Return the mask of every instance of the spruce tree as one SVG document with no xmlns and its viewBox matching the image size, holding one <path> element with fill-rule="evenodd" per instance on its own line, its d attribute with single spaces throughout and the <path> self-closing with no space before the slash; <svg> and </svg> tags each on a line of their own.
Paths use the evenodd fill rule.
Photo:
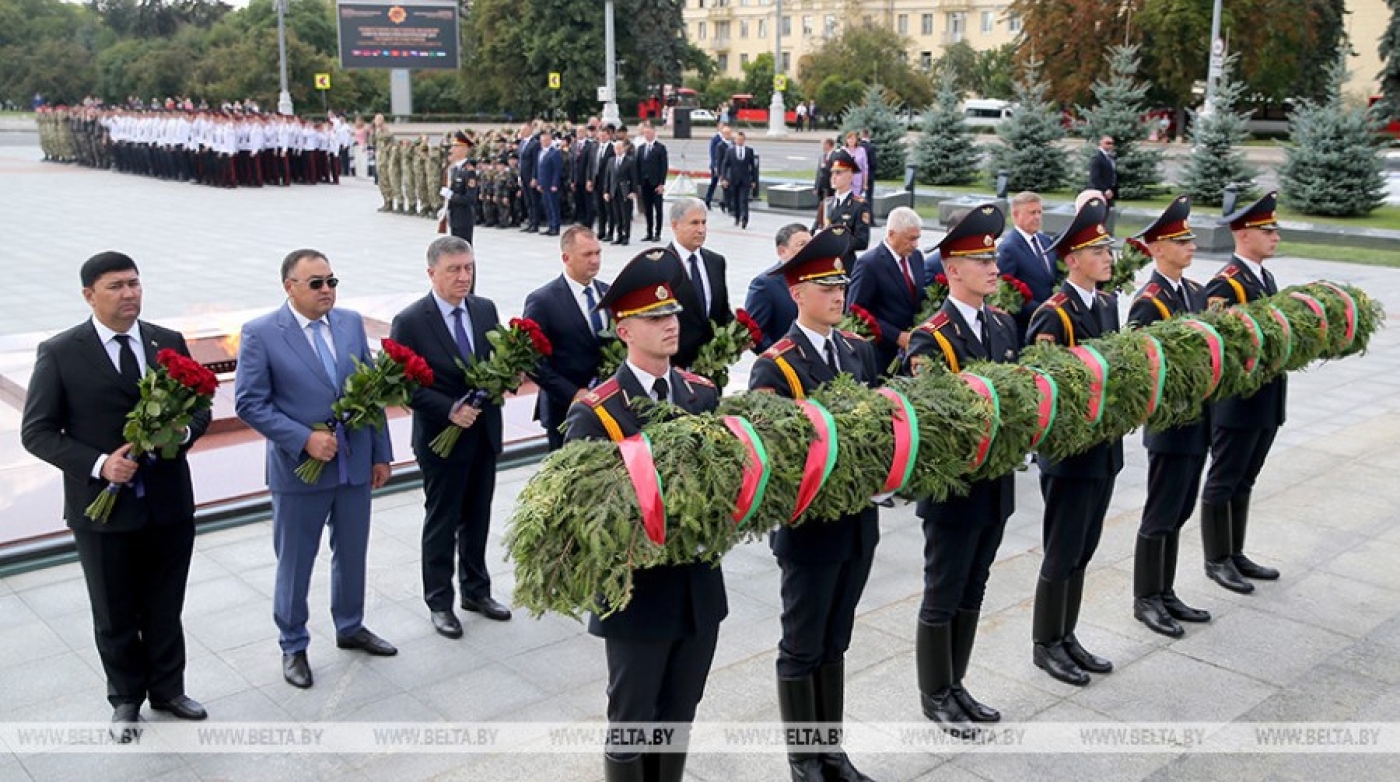
<svg viewBox="0 0 1400 782">
<path fill-rule="evenodd" d="M 1295 109 L 1290 122 L 1291 141 L 1286 150 L 1286 160 L 1280 171 L 1281 197 L 1285 204 L 1302 213 L 1325 216 L 1359 216 L 1367 214 L 1384 203 L 1386 192 L 1384 164 L 1378 139 L 1376 122 L 1366 107 L 1346 105 L 1342 89 L 1346 76 L 1342 60 L 1329 69 L 1331 96 L 1324 102 L 1302 101 Z"/>
<path fill-rule="evenodd" d="M 1160 185 L 1161 149 L 1146 143 L 1151 133 L 1153 121 L 1143 118 L 1147 108 L 1145 100 L 1150 85 L 1136 78 L 1140 65 L 1139 47 L 1135 44 L 1111 47 L 1107 56 L 1109 72 L 1094 83 L 1091 89 L 1098 104 L 1091 108 L 1080 108 L 1089 145 L 1085 149 L 1083 171 L 1087 181 L 1088 161 L 1097 149 L 1099 139 L 1105 135 L 1115 140 L 1115 165 L 1117 177 L 1117 199 L 1132 199 L 1150 196 Z"/>
<path fill-rule="evenodd" d="M 988 177 L 994 182 L 1000 170 L 1007 172 L 1011 191 L 1028 190 L 1044 193 L 1060 189 L 1069 180 L 1069 166 L 1066 152 L 1057 144 L 1065 135 L 1059 110 L 1046 99 L 1047 84 L 1040 78 L 1040 60 L 1032 60 L 1026 64 L 1021 79 L 1015 83 L 1014 96 L 1017 107 L 1011 116 L 998 127 L 999 143 L 991 146 L 991 166 Z"/>
<path fill-rule="evenodd" d="M 956 86 L 956 75 L 952 68 L 944 68 L 934 105 L 924 113 L 922 120 L 922 134 L 913 151 L 919 182 L 934 185 L 962 185 L 975 181 L 978 175 L 979 159 L 977 146 L 959 108 L 961 95 Z"/>
<path fill-rule="evenodd" d="M 1247 161 L 1241 146 L 1249 135 L 1246 123 L 1249 115 L 1236 110 L 1245 85 L 1235 77 L 1239 56 L 1231 53 L 1225 60 L 1217 81 L 1213 108 L 1208 112 L 1192 111 L 1191 133 L 1192 151 L 1181 174 L 1180 187 L 1191 196 L 1193 204 L 1201 206 L 1222 206 L 1226 186 L 1233 184 L 1240 188 L 1239 204 L 1258 196 L 1254 181 L 1257 172 Z"/>
<path fill-rule="evenodd" d="M 1381 83 L 1382 101 L 1375 107 L 1382 121 L 1387 121 L 1400 118 L 1400 0 L 1386 0 L 1391 13 L 1388 24 L 1379 41 L 1379 52 L 1382 62 L 1382 70 L 1377 76 Z"/>
<path fill-rule="evenodd" d="M 849 131 L 859 132 L 868 127 L 871 131 L 871 144 L 875 147 L 878 171 L 872 172 L 876 179 L 891 179 L 902 180 L 906 158 L 905 138 L 907 131 L 902 116 L 902 106 L 893 105 L 886 100 L 882 86 L 874 85 L 869 88 L 860 104 L 850 107 L 844 114 L 840 133 L 842 137 Z"/>
</svg>

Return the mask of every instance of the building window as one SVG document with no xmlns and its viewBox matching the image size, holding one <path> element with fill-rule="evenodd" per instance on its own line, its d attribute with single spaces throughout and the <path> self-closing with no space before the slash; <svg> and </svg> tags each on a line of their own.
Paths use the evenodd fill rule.
<svg viewBox="0 0 1400 782">
<path fill-rule="evenodd" d="M 728 71 L 729 57 L 727 53 L 722 53 L 717 56 L 718 72 L 722 74 L 726 73 Z"/>
<path fill-rule="evenodd" d="M 993 11 L 985 10 L 981 12 L 981 32 L 984 34 L 989 34 L 993 32 L 995 15 Z"/>
<path fill-rule="evenodd" d="M 740 20 L 740 38 L 749 38 L 749 24 L 747 20 Z"/>
<path fill-rule="evenodd" d="M 707 37 L 707 27 L 706 22 L 700 21 L 698 24 L 698 29 L 697 38 L 704 41 Z"/>
<path fill-rule="evenodd" d="M 836 35 L 837 27 L 837 17 L 832 14 L 825 15 L 824 24 L 824 36 L 830 38 Z"/>
<path fill-rule="evenodd" d="M 730 37 L 730 23 L 727 21 L 715 22 L 714 29 L 715 39 L 720 43 L 727 43 Z"/>
<path fill-rule="evenodd" d="M 742 69 L 746 68 L 749 64 L 749 55 L 746 53 L 740 53 L 740 68 Z"/>
<path fill-rule="evenodd" d="M 922 51 L 920 55 L 920 67 L 925 71 L 931 70 L 933 66 L 933 53 L 930 51 Z"/>
<path fill-rule="evenodd" d="M 965 28 L 965 14 L 962 12 L 953 12 L 946 14 L 946 29 L 945 42 L 950 44 L 960 42 L 964 40 Z"/>
<path fill-rule="evenodd" d="M 791 36 L 791 16 L 783 16 L 781 23 L 781 35 L 786 36 Z"/>
<path fill-rule="evenodd" d="M 897 30 L 900 35 L 908 35 L 908 14 L 899 14 L 897 18 Z"/>
<path fill-rule="evenodd" d="M 926 36 L 933 35 L 934 31 L 934 15 L 925 13 L 921 17 L 921 34 Z"/>
<path fill-rule="evenodd" d="M 1022 25 L 1019 15 L 1010 15 L 1007 22 L 1009 32 L 1014 33 L 1021 33 Z"/>
<path fill-rule="evenodd" d="M 804 35 L 809 36 L 813 34 L 813 29 L 812 18 L 809 14 L 802 17 L 802 29 Z"/>
<path fill-rule="evenodd" d="M 787 51 L 781 52 L 781 61 L 780 70 L 784 73 L 790 72 L 791 68 L 791 53 Z"/>
<path fill-rule="evenodd" d="M 760 18 L 758 21 L 758 37 L 765 39 L 768 37 L 766 19 Z"/>
</svg>

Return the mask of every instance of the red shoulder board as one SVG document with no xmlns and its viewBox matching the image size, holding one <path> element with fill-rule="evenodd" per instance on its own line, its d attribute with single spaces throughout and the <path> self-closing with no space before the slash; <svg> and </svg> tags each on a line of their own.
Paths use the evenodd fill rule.
<svg viewBox="0 0 1400 782">
<path fill-rule="evenodd" d="M 1058 292 L 1048 299 L 1042 304 L 1042 307 L 1046 307 L 1059 308 L 1064 306 L 1068 301 L 1068 296 L 1062 292 Z"/>
<path fill-rule="evenodd" d="M 1232 277 L 1236 275 L 1240 272 L 1241 268 L 1238 264 L 1230 263 L 1225 266 L 1217 275 L 1217 277 Z"/>
<path fill-rule="evenodd" d="M 917 330 L 921 330 L 927 333 L 932 334 L 950 323 L 950 319 L 946 313 L 939 311 L 935 315 L 916 327 Z"/>
<path fill-rule="evenodd" d="M 860 342 L 868 342 L 869 340 L 865 337 L 854 332 L 838 329 L 836 330 L 846 338 Z"/>
<path fill-rule="evenodd" d="M 715 384 L 706 377 L 684 370 L 676 370 L 680 376 L 688 382 L 712 388 L 715 388 Z"/>
<path fill-rule="evenodd" d="M 996 306 L 991 304 L 987 304 L 986 306 L 988 310 L 994 313 L 1003 314 L 1009 314 L 1004 310 Z"/>
<path fill-rule="evenodd" d="M 1150 283 L 1144 287 L 1140 295 L 1141 298 L 1154 298 L 1162 291 L 1159 285 L 1155 283 Z"/>
<path fill-rule="evenodd" d="M 620 391 L 620 385 L 615 377 L 609 379 L 592 389 L 583 396 L 581 400 L 583 403 L 591 408 L 599 406 L 608 398 Z"/>
<path fill-rule="evenodd" d="M 785 337 L 772 344 L 760 357 L 772 359 L 794 348 L 796 344 L 792 339 Z"/>
</svg>

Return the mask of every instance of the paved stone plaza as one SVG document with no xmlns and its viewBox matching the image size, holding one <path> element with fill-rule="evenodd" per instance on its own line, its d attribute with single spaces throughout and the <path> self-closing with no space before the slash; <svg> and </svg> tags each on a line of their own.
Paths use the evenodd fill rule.
<svg viewBox="0 0 1400 782">
<path fill-rule="evenodd" d="M 1080 638 L 1117 667 L 1082 690 L 1057 683 L 1031 665 L 1030 604 L 1040 560 L 1040 501 L 1033 470 L 1017 476 L 1018 503 L 992 574 L 968 687 L 1012 721 L 1034 723 L 1382 723 L 1382 746 L 1400 746 L 1400 483 L 1400 332 L 1379 332 L 1368 354 L 1293 376 L 1288 419 L 1257 489 L 1249 551 L 1284 574 L 1247 597 L 1227 592 L 1204 579 L 1196 521 L 1185 529 L 1178 592 L 1216 617 L 1175 642 L 1153 634 L 1131 618 L 1132 547 L 1143 496 L 1145 460 L 1137 435 L 1125 443 L 1128 459 L 1088 581 Z M 570 619 L 522 615 L 503 625 L 463 613 L 466 637 L 454 642 L 434 634 L 421 599 L 417 553 L 422 493 L 408 490 L 375 500 L 366 623 L 401 648 L 398 658 L 376 659 L 335 649 L 328 608 L 328 556 L 313 580 L 310 658 L 317 684 L 305 692 L 284 684 L 270 607 L 274 564 L 269 521 L 198 537 L 185 616 L 189 643 L 188 692 L 208 706 L 211 722 L 347 722 L 442 723 L 601 720 L 605 708 L 603 644 Z M 238 327 L 226 313 L 273 308 L 282 302 L 277 267 L 286 251 L 307 245 L 326 252 L 340 278 L 342 304 L 384 318 L 426 288 L 423 251 L 434 236 L 432 221 L 375 213 L 379 192 L 369 183 L 223 191 L 39 163 L 37 146 L 0 146 L 0 198 L 8 285 L 0 312 L 0 353 L 30 350 L 40 337 L 88 315 L 78 291 L 77 266 L 97 250 L 119 249 L 137 258 L 146 288 L 145 316 L 156 322 L 200 316 L 212 326 Z M 600 780 L 598 750 L 574 754 L 170 754 L 121 752 L 0 755 L 0 779 Z M 70 564 L 0 579 L 0 722 L 104 722 L 109 716 L 80 570 Z M 854 754 L 857 765 L 877 780 L 1400 779 L 1400 760 L 1393 754 L 1209 754 L 1173 750 L 1131 754 L 954 752 Z M 914 627 L 922 586 L 922 535 L 911 505 L 881 511 L 883 536 L 848 660 L 847 718 L 854 723 L 922 723 L 913 668 Z M 773 721 L 777 715 L 773 666 L 779 630 L 778 571 L 765 545 L 752 543 L 724 559 L 730 604 L 700 721 Z M 504 318 L 518 313 L 526 293 L 560 271 L 556 240 L 510 231 L 478 229 L 478 292 L 495 300 Z M 740 306 L 747 281 L 773 261 L 773 233 L 794 216 L 757 211 L 743 233 L 715 210 L 708 245 L 728 257 L 732 304 Z M 1349 282 L 1400 309 L 1400 270 L 1281 258 L 1270 265 L 1282 286 L 1323 277 Z M 689 778 L 714 782 L 786 779 L 783 756 L 770 754 L 692 756 Z M 500 473 L 489 556 L 498 597 L 508 599 L 513 580 L 499 543 L 515 497 L 534 470 L 522 468 Z M 18 447 L 19 411 L 0 403 L 0 472 L 33 462 Z M 640 249 L 604 247 L 604 279 Z M 1213 273 L 1219 260 L 1197 259 L 1196 279 Z M 9 479 L 0 484 L 0 515 L 9 507 Z"/>
</svg>

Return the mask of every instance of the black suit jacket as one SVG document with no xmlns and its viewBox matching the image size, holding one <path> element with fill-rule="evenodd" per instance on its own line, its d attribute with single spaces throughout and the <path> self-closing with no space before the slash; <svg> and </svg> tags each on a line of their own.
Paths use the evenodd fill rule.
<svg viewBox="0 0 1400 782">
<path fill-rule="evenodd" d="M 680 334 L 678 351 L 672 360 L 673 366 L 688 367 L 694 362 L 701 347 L 713 337 L 712 321 L 721 326 L 727 325 L 735 318 L 729 304 L 726 280 L 726 264 L 724 256 L 702 247 L 698 251 L 703 260 L 711 292 L 711 305 L 708 310 L 704 307 L 702 295 L 691 282 L 688 272 L 688 255 L 683 257 L 671 253 L 677 264 L 672 276 L 672 289 L 684 309 L 679 315 Z M 671 249 L 684 252 L 682 248 L 672 245 Z"/>
<path fill-rule="evenodd" d="M 441 463 L 463 463 L 469 461 L 484 437 L 492 453 L 500 453 L 502 446 L 502 417 L 500 407 L 487 401 L 476 423 L 464 430 L 456 446 L 445 459 L 432 452 L 429 443 L 450 425 L 449 416 L 455 404 L 471 390 L 466 384 L 464 375 L 454 362 L 461 355 L 433 296 L 429 294 L 405 308 L 394 319 L 391 325 L 391 338 L 418 353 L 428 362 L 434 372 L 434 384 L 414 390 L 410 405 L 413 410 L 412 442 L 415 455 L 420 462 Z M 492 349 L 485 333 L 499 324 L 496 308 L 491 300 L 468 294 L 465 301 L 471 328 L 474 361 L 489 358 Z"/>
<path fill-rule="evenodd" d="M 881 329 L 881 335 L 876 345 L 877 358 L 881 372 L 893 362 L 899 350 L 897 339 L 900 333 L 909 330 L 915 325 L 914 320 L 926 297 L 922 255 L 917 250 L 911 253 L 908 260 L 915 291 L 912 295 L 896 258 L 883 240 L 876 247 L 861 255 L 856 261 L 847 300 L 850 305 L 859 305 L 875 317 Z"/>
<path fill-rule="evenodd" d="M 1232 397 L 1216 404 L 1213 413 L 1213 426 L 1235 429 L 1268 429 L 1282 426 L 1286 418 L 1287 376 L 1284 372 L 1247 398 Z M 1269 295 L 1268 289 L 1278 290 L 1270 272 L 1264 270 L 1267 281 L 1259 279 L 1237 255 L 1233 257 L 1205 287 L 1205 295 L 1209 304 L 1231 306 L 1241 303 L 1241 292 L 1246 303 Z"/>
<path fill-rule="evenodd" d="M 26 396 L 21 431 L 22 445 L 33 455 L 59 468 L 64 473 L 64 516 L 70 529 L 100 532 L 132 531 L 150 525 L 193 524 L 194 500 L 186 451 L 207 429 L 211 417 L 208 410 L 195 415 L 189 426 L 190 438 L 174 459 L 141 464 L 139 471 L 146 497 L 138 499 L 130 488 L 119 491 L 110 519 L 104 524 L 85 518 L 84 511 L 108 482 L 92 477 L 93 466 L 102 454 L 109 454 L 123 446 L 125 420 L 140 398 L 138 388 L 123 379 L 103 347 L 91 319 L 40 343 Z M 180 333 L 142 321 L 139 325 L 147 368 L 156 366 L 156 352 L 166 348 L 190 355 Z"/>
<path fill-rule="evenodd" d="M 1113 197 L 1106 197 L 1107 204 L 1111 207 L 1117 199 L 1117 178 L 1115 161 L 1110 160 L 1103 150 L 1097 148 L 1090 158 L 1089 183 L 1091 188 L 1107 193 L 1113 191 Z"/>
<path fill-rule="evenodd" d="M 604 191 L 610 195 L 612 201 L 618 201 L 636 192 L 638 187 L 635 157 L 634 153 L 627 153 L 619 164 L 615 155 L 606 158 L 606 162 L 603 169 L 604 185 Z"/>
<path fill-rule="evenodd" d="M 770 545 L 776 556 L 787 561 L 814 563 L 832 563 L 867 557 L 879 541 L 878 510 L 872 505 L 858 513 L 846 515 L 834 520 L 810 519 L 798 525 L 780 527 L 770 536 Z M 784 337 L 757 359 L 750 375 L 750 388 L 768 390 L 788 398 L 804 395 L 837 377 L 798 326 L 794 324 Z M 875 364 L 875 352 L 868 341 L 833 329 L 831 336 L 841 371 L 872 387 L 878 384 L 879 372 Z M 776 362 L 780 357 L 790 366 L 800 381 L 801 389 L 793 389 Z"/>
<path fill-rule="evenodd" d="M 591 179 L 590 175 L 593 171 L 593 166 L 595 162 L 597 141 L 591 139 L 585 139 L 576 145 L 571 152 L 570 181 L 578 189 L 583 188 L 584 184 Z"/>
<path fill-rule="evenodd" d="M 759 180 L 759 170 L 758 159 L 753 149 L 747 146 L 743 147 L 743 158 L 739 158 L 739 146 L 735 145 L 730 147 L 726 153 L 722 167 L 721 177 L 728 181 L 730 189 L 750 189 L 755 188 Z"/>
<path fill-rule="evenodd" d="M 693 636 L 717 626 L 726 617 L 728 609 L 722 570 L 718 564 L 692 563 L 633 570 L 633 597 L 626 607 L 606 618 L 590 617 L 589 633 L 606 638 L 643 641 L 673 640 Z M 611 379 L 596 389 L 593 397 L 575 404 L 569 409 L 565 440 L 591 439 L 606 440 L 609 436 L 595 409 L 602 406 L 615 421 L 624 437 L 638 434 L 646 422 L 631 406 L 631 400 L 638 397 L 650 398 L 625 363 Z M 673 404 L 689 413 L 713 412 L 718 405 L 719 391 L 705 379 L 672 369 L 669 379 Z"/>
<path fill-rule="evenodd" d="M 552 430 L 563 423 L 575 394 L 596 379 L 601 356 L 602 343 L 575 301 L 572 290 L 563 274 L 527 295 L 522 317 L 536 321 L 553 346 L 553 354 L 541 361 L 532 376 L 539 387 L 534 414 L 546 430 Z M 600 298 L 610 287 L 605 283 L 595 280 L 596 296 Z M 606 317 L 600 314 L 606 327 Z"/>
<path fill-rule="evenodd" d="M 634 151 L 637 162 L 638 179 L 640 186 L 650 191 L 654 191 L 656 187 L 664 185 L 669 168 L 668 155 L 665 145 L 659 141 L 651 143 L 651 149 L 647 154 L 643 155 L 644 142 L 637 144 Z"/>
<path fill-rule="evenodd" d="M 1205 308 L 1204 286 L 1183 277 L 1181 295 L 1177 294 L 1169 281 L 1154 269 L 1151 279 L 1136 295 L 1129 311 L 1128 320 L 1130 325 L 1145 326 L 1155 322 L 1192 313 L 1202 312 Z M 1202 420 L 1164 430 L 1143 429 L 1143 442 L 1149 452 L 1164 454 L 1195 455 L 1205 454 L 1209 449 L 1211 408 L 1206 406 Z"/>
</svg>

